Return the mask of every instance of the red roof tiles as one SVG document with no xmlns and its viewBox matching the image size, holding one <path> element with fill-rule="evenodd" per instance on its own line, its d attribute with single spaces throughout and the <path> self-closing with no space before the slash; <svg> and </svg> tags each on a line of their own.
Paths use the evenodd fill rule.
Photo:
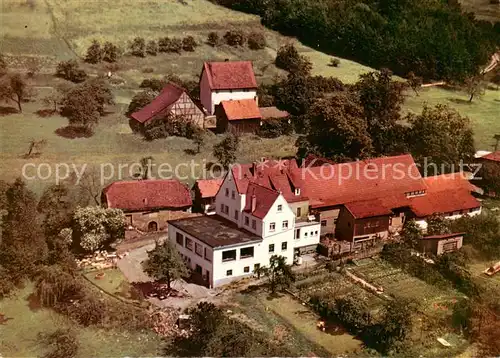
<svg viewBox="0 0 500 358">
<path fill-rule="evenodd" d="M 226 61 L 224 62 L 204 62 L 204 70 L 207 74 L 208 81 L 211 89 L 213 90 L 236 89 L 256 89 L 257 85 L 251 61 Z"/>
<path fill-rule="evenodd" d="M 138 180 L 134 181 L 118 181 L 109 185 L 103 190 L 107 203 L 108 207 L 121 209 L 125 211 L 143 211 L 155 209 L 178 209 L 190 207 L 192 205 L 192 201 L 189 189 L 177 180 Z"/>
<path fill-rule="evenodd" d="M 371 217 L 392 215 L 392 211 L 385 204 L 381 199 L 371 199 L 373 200 L 357 201 L 348 203 L 344 205 L 348 211 L 352 214 L 355 219 L 367 218 Z"/>
<path fill-rule="evenodd" d="M 223 179 L 200 179 L 202 180 L 197 180 L 195 184 L 197 186 L 202 198 L 208 198 L 215 197 L 223 181 Z"/>
<path fill-rule="evenodd" d="M 263 219 L 267 214 L 276 200 L 279 196 L 279 193 L 277 191 L 270 189 L 258 184 L 252 182 L 248 186 L 246 194 L 246 204 L 244 210 L 245 211 L 250 213 L 254 216 Z M 255 200 L 255 208 L 252 207 L 252 201 Z"/>
<path fill-rule="evenodd" d="M 495 151 L 497 152 L 493 152 L 484 156 L 480 157 L 480 159 L 484 159 L 492 161 L 500 162 L 500 151 Z"/>
<path fill-rule="evenodd" d="M 245 99 L 241 100 L 237 100 L 221 101 L 222 108 L 226 116 L 229 121 L 237 120 L 252 119 L 261 119 L 261 115 L 256 101 L 253 99 Z"/>
<path fill-rule="evenodd" d="M 171 107 L 181 96 L 184 92 L 184 89 L 173 84 L 171 82 L 165 86 L 157 97 L 150 103 L 138 111 L 133 113 L 131 117 L 141 123 L 144 123 L 154 118 L 157 114 L 163 113 Z"/>
<path fill-rule="evenodd" d="M 263 119 L 284 118 L 288 117 L 289 113 L 286 111 L 280 110 L 276 107 L 272 106 L 273 107 L 261 107 L 259 108 L 261 115 Z"/>
</svg>

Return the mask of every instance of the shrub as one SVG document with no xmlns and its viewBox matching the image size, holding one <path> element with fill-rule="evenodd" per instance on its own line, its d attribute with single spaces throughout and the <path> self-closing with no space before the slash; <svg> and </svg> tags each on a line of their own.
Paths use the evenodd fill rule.
<svg viewBox="0 0 500 358">
<path fill-rule="evenodd" d="M 214 32 L 210 32 L 208 35 L 207 40 L 207 44 L 208 44 L 213 47 L 220 45 L 220 39 L 218 33 Z"/>
<path fill-rule="evenodd" d="M 41 332 L 40 337 L 45 345 L 50 349 L 47 353 L 43 355 L 43 358 L 72 358 L 76 356 L 78 351 L 78 342 L 76 337 L 72 331 L 65 329 L 59 329 L 50 334 L 42 333 Z"/>
<path fill-rule="evenodd" d="M 87 77 L 87 75 L 84 70 L 80 69 L 77 60 L 69 60 L 61 62 L 57 65 L 56 72 L 56 76 L 66 79 L 75 83 L 79 83 L 85 81 Z"/>
<path fill-rule="evenodd" d="M 175 37 L 171 39 L 170 45 L 168 51 L 169 52 L 176 53 L 180 53 L 183 47 L 183 41 L 179 38 L 175 38 Z"/>
<path fill-rule="evenodd" d="M 157 92 L 161 91 L 168 81 L 167 81 L 163 79 L 151 78 L 149 79 L 144 79 L 139 86 L 141 88 L 148 88 L 152 90 Z"/>
<path fill-rule="evenodd" d="M 154 68 L 150 67 L 145 67 L 147 68 L 143 68 L 142 71 L 144 73 L 152 73 L 154 72 Z"/>
<path fill-rule="evenodd" d="M 158 45 L 156 41 L 155 40 L 151 40 L 147 42 L 146 50 L 147 54 L 154 56 L 156 56 L 158 51 Z"/>
<path fill-rule="evenodd" d="M 242 46 L 245 42 L 245 34 L 240 30 L 230 30 L 232 31 L 227 31 L 224 36 L 224 39 L 227 44 L 234 47 L 238 46 Z"/>
<path fill-rule="evenodd" d="M 312 64 L 303 56 L 299 54 L 296 48 L 293 44 L 288 44 L 283 46 L 278 49 L 277 56 L 275 60 L 275 65 L 279 68 L 283 69 L 289 72 L 294 72 L 303 71 L 308 74 L 312 68 Z"/>
<path fill-rule="evenodd" d="M 293 127 L 291 123 L 286 118 L 282 119 L 283 118 L 273 118 L 264 120 L 262 126 L 259 128 L 258 135 L 265 138 L 276 138 L 283 135 L 289 135 L 293 132 Z"/>
<path fill-rule="evenodd" d="M 329 66 L 334 67 L 338 67 L 340 64 L 340 60 L 336 58 L 331 58 L 329 64 Z"/>
<path fill-rule="evenodd" d="M 128 107 L 126 114 L 129 115 L 141 109 L 150 103 L 155 98 L 156 94 L 156 93 L 150 90 L 145 90 L 134 95 Z"/>
<path fill-rule="evenodd" d="M 193 135 L 197 128 L 192 122 L 185 118 L 181 116 L 168 116 L 163 118 L 159 118 L 151 121 L 145 128 L 144 133 L 146 140 L 153 140 L 162 138 L 166 138 L 170 136 L 177 136 L 186 138 L 191 139 Z"/>
<path fill-rule="evenodd" d="M 146 55 L 145 48 L 146 46 L 144 38 L 138 37 L 136 37 L 132 42 L 130 45 L 130 50 L 132 55 L 139 57 L 145 57 Z"/>
<path fill-rule="evenodd" d="M 104 61 L 112 63 L 117 61 L 119 54 L 119 48 L 115 45 L 110 42 L 106 42 L 104 45 L 103 54 L 103 59 Z"/>
<path fill-rule="evenodd" d="M 169 37 L 163 37 L 158 40 L 158 51 L 161 52 L 168 52 L 169 46 L 170 48 L 170 43 L 171 41 Z"/>
<path fill-rule="evenodd" d="M 96 63 L 102 62 L 101 61 L 103 57 L 103 53 L 100 44 L 97 40 L 93 40 L 92 43 L 88 49 L 86 54 L 85 61 L 89 63 L 98 64 Z"/>
<path fill-rule="evenodd" d="M 182 49 L 185 51 L 192 52 L 194 51 L 197 44 L 193 36 L 188 36 L 182 39 Z"/>
<path fill-rule="evenodd" d="M 250 49 L 255 50 L 264 49 L 267 44 L 264 34 L 261 32 L 251 32 L 248 37 L 248 38 L 247 42 Z"/>
</svg>

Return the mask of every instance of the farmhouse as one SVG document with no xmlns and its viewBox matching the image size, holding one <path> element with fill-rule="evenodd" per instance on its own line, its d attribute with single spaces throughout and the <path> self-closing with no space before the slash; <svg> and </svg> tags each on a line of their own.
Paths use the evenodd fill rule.
<svg viewBox="0 0 500 358">
<path fill-rule="evenodd" d="M 194 193 L 193 210 L 204 213 L 208 215 L 215 214 L 215 198 L 218 191 L 223 181 L 222 179 L 200 179 L 195 182 L 192 189 Z"/>
<path fill-rule="evenodd" d="M 126 218 L 128 227 L 137 229 L 143 231 L 156 231 L 166 229 L 168 220 L 186 217 L 186 214 L 191 212 L 192 201 L 190 192 L 188 188 L 177 180 L 136 180 L 134 181 L 118 181 L 111 184 L 104 188 L 101 195 L 101 203 L 104 207 L 120 209 L 124 211 Z"/>
<path fill-rule="evenodd" d="M 430 253 L 436 255 L 441 255 L 445 253 L 453 252 L 459 250 L 462 246 L 464 233 L 449 233 L 451 234 L 434 235 L 430 236 L 426 236 L 421 239 L 419 244 L 420 250 L 424 253 Z"/>
<path fill-rule="evenodd" d="M 251 61 L 226 61 L 222 62 L 205 62 L 200 77 L 200 101 L 210 116 L 215 113 L 215 107 L 223 101 L 233 100 L 252 99 L 258 103 L 257 92 L 257 85 Z"/>
<path fill-rule="evenodd" d="M 186 120 L 190 121 L 197 126 L 203 128 L 205 114 L 191 98 L 184 89 L 174 84 L 170 83 L 165 86 L 157 97 L 149 104 L 138 111 L 131 114 L 131 126 L 136 131 L 142 131 L 147 124 L 156 119 L 164 118 L 169 115 L 178 116 L 182 117 Z"/>
<path fill-rule="evenodd" d="M 320 239 L 319 222 L 313 221 L 297 221 L 294 212 L 281 192 L 246 179 L 240 172 L 240 166 L 236 166 L 229 171 L 220 187 L 215 200 L 216 215 L 208 217 L 169 221 L 169 238 L 184 256 L 189 266 L 202 275 L 209 286 L 215 287 L 229 282 L 235 279 L 250 275 L 259 267 L 269 265 L 269 260 L 272 255 L 280 255 L 285 257 L 288 264 L 292 264 L 296 253 L 305 248 L 315 248 Z"/>
<path fill-rule="evenodd" d="M 261 125 L 261 120 L 262 118 L 256 100 L 252 99 L 245 99 L 243 100 L 234 100 L 222 101 L 216 108 L 217 128 L 217 132 L 221 133 L 230 131 L 229 132 L 237 134 L 246 133 L 255 133 Z"/>
</svg>

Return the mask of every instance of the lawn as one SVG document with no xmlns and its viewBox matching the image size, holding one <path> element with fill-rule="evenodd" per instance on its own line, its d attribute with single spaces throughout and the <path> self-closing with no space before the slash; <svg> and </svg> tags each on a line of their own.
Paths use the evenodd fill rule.
<svg viewBox="0 0 500 358">
<path fill-rule="evenodd" d="M 337 356 L 347 353 L 352 353 L 361 349 L 361 342 L 343 331 L 336 334 L 326 333 L 317 329 L 316 324 L 318 320 L 318 316 L 286 294 L 272 299 L 264 292 L 255 292 L 253 293 L 237 294 L 234 298 L 234 305 L 231 309 L 235 311 L 237 318 L 245 322 L 254 328 L 261 330 L 278 340 L 283 340 L 283 344 L 288 345 L 292 352 L 299 356 L 309 356 L 313 353 L 317 356 Z"/>
<path fill-rule="evenodd" d="M 100 356 L 104 357 L 121 356 L 152 356 L 161 354 L 162 343 L 159 337 L 152 333 L 133 333 L 117 330 L 106 330 L 90 327 L 85 328 L 76 326 L 63 316 L 47 309 L 41 309 L 31 305 L 28 299 L 34 287 L 30 284 L 23 289 L 16 291 L 15 295 L 0 301 L 0 313 L 5 314 L 8 319 L 4 324 L 0 325 L 0 355 L 7 357 L 18 357 L 41 356 L 44 352 L 44 347 L 38 339 L 39 333 L 49 333 L 58 329 L 73 329 L 78 339 L 79 345 L 78 357 Z"/>
</svg>

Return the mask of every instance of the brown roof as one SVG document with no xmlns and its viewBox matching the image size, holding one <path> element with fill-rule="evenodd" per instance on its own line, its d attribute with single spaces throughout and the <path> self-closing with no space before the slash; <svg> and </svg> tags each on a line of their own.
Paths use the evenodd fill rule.
<svg viewBox="0 0 500 358">
<path fill-rule="evenodd" d="M 257 85 L 251 61 L 226 61 L 224 62 L 204 62 L 204 70 L 207 74 L 209 84 L 211 89 L 216 89 L 220 90 L 227 89 L 250 89 L 257 88 Z"/>
<path fill-rule="evenodd" d="M 213 248 L 245 244 L 256 242 L 262 242 L 263 239 L 243 229 L 238 228 L 236 224 L 217 215 L 211 216 L 204 216 L 168 221 L 168 223 L 201 241 Z"/>
<path fill-rule="evenodd" d="M 206 198 L 215 197 L 223 181 L 223 179 L 201 179 L 196 181 L 195 185 L 197 186 L 202 198 Z"/>
<path fill-rule="evenodd" d="M 422 237 L 423 240 L 427 240 L 438 239 L 436 240 L 442 239 L 446 239 L 461 236 L 465 235 L 465 233 L 464 232 L 460 232 L 458 233 L 453 233 L 437 235 L 434 235 Z"/>
<path fill-rule="evenodd" d="M 261 115 L 256 101 L 253 99 L 245 99 L 241 100 L 237 100 L 221 101 L 222 108 L 226 116 L 229 121 L 235 120 L 254 119 L 261 119 Z"/>
<path fill-rule="evenodd" d="M 289 113 L 286 111 L 280 110 L 276 107 L 272 106 L 273 107 L 261 107 L 259 108 L 261 115 L 263 119 L 280 118 L 285 118 L 289 116 Z"/>
<path fill-rule="evenodd" d="M 150 103 L 138 111 L 134 112 L 131 117 L 141 123 L 144 123 L 154 118 L 157 114 L 163 113 L 171 107 L 181 96 L 185 91 L 185 90 L 174 84 L 170 83 L 165 86 L 157 97 Z"/>
<path fill-rule="evenodd" d="M 192 205 L 192 201 L 189 189 L 177 180 L 137 180 L 133 181 L 118 181 L 111 184 L 102 190 L 105 195 L 108 207 L 121 209 L 125 211 L 144 211 L 156 209 L 178 209 L 190 207 Z"/>
</svg>

